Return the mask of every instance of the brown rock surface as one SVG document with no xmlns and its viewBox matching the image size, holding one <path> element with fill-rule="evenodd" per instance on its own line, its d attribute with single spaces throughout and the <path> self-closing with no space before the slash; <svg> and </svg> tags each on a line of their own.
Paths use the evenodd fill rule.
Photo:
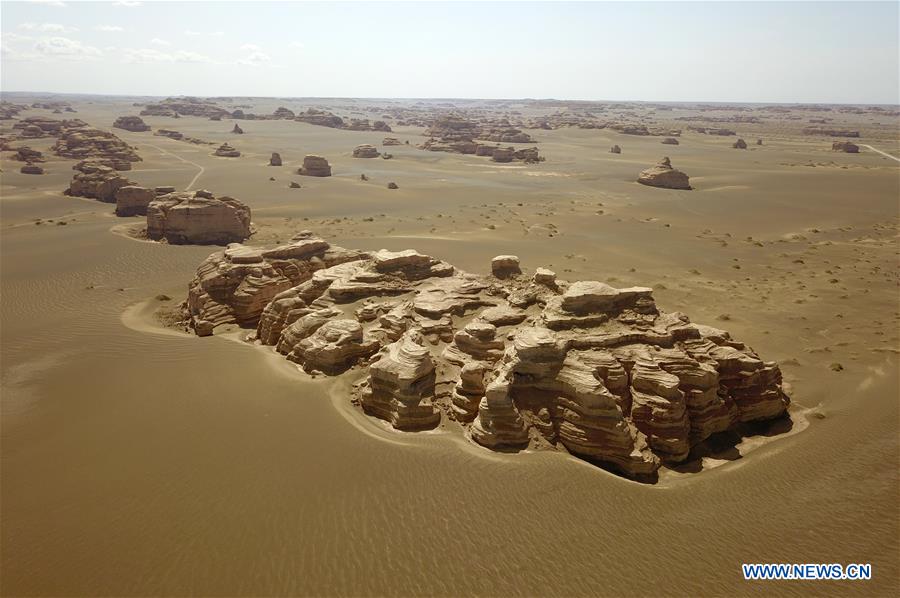
<svg viewBox="0 0 900 598">
<path fill-rule="evenodd" d="M 149 203 L 155 199 L 157 195 L 154 190 L 134 185 L 128 185 L 119 188 L 115 193 L 116 205 L 116 216 L 123 216 L 146 215 Z"/>
<path fill-rule="evenodd" d="M 271 250 L 235 245 L 214 254 L 201 265 L 189 291 L 186 316 L 198 334 L 208 334 L 222 322 L 256 327 L 256 338 L 306 369 L 335 375 L 354 367 L 364 375 L 352 392 L 362 410 L 403 430 L 432 428 L 445 418 L 457 419 L 475 442 L 490 448 L 556 446 L 637 479 L 653 480 L 661 463 L 679 463 L 690 457 L 692 448 L 715 433 L 737 429 L 741 423 L 783 417 L 790 401 L 781 389 L 781 371 L 723 331 L 691 323 L 685 314 L 659 312 L 648 288 L 618 289 L 597 281 L 563 282 L 541 271 L 538 284 L 529 277 L 495 278 L 470 275 L 417 251 L 363 253 L 328 247 L 326 242 L 304 233 L 288 245 Z"/>
<path fill-rule="evenodd" d="M 144 132 L 150 130 L 150 126 L 145 123 L 139 116 L 122 116 L 117 118 L 113 124 L 113 127 L 133 132 Z"/>
<path fill-rule="evenodd" d="M 229 197 L 216 198 L 206 191 L 169 193 L 155 198 L 147 205 L 147 236 L 154 240 L 165 240 L 172 244 L 225 244 L 242 241 L 250 236 L 250 209 L 240 201 Z"/>
<path fill-rule="evenodd" d="M 367 144 L 363 144 L 356 147 L 353 151 L 353 158 L 377 158 L 380 154 L 375 146 Z"/>
<path fill-rule="evenodd" d="M 323 157 L 315 155 L 306 155 L 304 159 L 302 167 L 297 170 L 298 174 L 306 176 L 324 177 L 328 177 L 332 175 L 331 167 L 326 159 Z"/>
<path fill-rule="evenodd" d="M 645 185 L 671 189 L 690 190 L 691 188 L 688 175 L 672 167 L 669 157 L 665 157 L 660 163 L 653 167 L 642 171 L 636 181 Z"/>
</svg>

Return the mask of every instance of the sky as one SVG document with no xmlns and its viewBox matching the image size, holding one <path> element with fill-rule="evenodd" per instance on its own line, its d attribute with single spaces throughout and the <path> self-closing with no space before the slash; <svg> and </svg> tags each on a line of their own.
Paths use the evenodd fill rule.
<svg viewBox="0 0 900 598">
<path fill-rule="evenodd" d="M 597 100 L 900 104 L 900 2 L 343 2 L 80 2 L 66 1 L 14 2 L 0 1 L 0 90 L 130 95 L 418 98 L 544 98 Z"/>
</svg>

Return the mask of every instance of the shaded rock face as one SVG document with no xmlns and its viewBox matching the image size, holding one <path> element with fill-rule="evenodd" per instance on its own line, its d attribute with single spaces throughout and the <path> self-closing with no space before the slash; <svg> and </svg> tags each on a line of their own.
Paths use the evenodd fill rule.
<svg viewBox="0 0 900 598">
<path fill-rule="evenodd" d="M 363 144 L 356 147 L 353 151 L 353 158 L 377 158 L 380 154 L 375 146 L 367 144 Z"/>
<path fill-rule="evenodd" d="M 393 190 L 399 189 L 399 186 L 394 182 L 390 182 L 386 185 L 388 189 Z"/>
<path fill-rule="evenodd" d="M 847 153 L 859 153 L 859 146 L 853 143 L 848 141 L 849 142 L 834 142 L 832 145 L 832 151 L 839 151 Z"/>
<path fill-rule="evenodd" d="M 390 137 L 385 137 L 382 142 L 383 147 L 384 146 L 398 146 L 403 144 L 396 138 Z"/>
<path fill-rule="evenodd" d="M 331 167 L 328 162 L 324 157 L 313 155 L 306 155 L 304 159 L 302 167 L 297 171 L 299 175 L 321 177 L 328 177 L 332 175 Z"/>
<path fill-rule="evenodd" d="M 733 143 L 733 148 L 738 149 L 747 149 L 747 145 L 745 141 L 741 138 L 739 138 Z"/>
<path fill-rule="evenodd" d="M 23 174 L 35 175 L 39 175 L 44 174 L 44 170 L 41 166 L 36 164 L 28 163 L 20 168 L 20 172 Z"/>
<path fill-rule="evenodd" d="M 243 134 L 244 132 L 242 128 L 236 123 L 235 123 L 233 128 L 231 132 L 234 134 Z"/>
<path fill-rule="evenodd" d="M 134 132 L 144 132 L 150 130 L 150 126 L 145 123 L 139 116 L 121 116 L 116 119 L 113 125 L 114 128 L 118 128 Z"/>
<path fill-rule="evenodd" d="M 456 419 L 473 441 L 492 449 L 558 447 L 636 479 L 652 481 L 661 465 L 685 462 L 695 446 L 717 432 L 740 431 L 742 424 L 784 416 L 790 401 L 781 388 L 781 371 L 724 331 L 692 323 L 685 314 L 659 312 L 648 287 L 618 289 L 598 281 L 564 282 L 548 271 L 500 279 L 463 273 L 449 264 L 415 251 L 362 253 L 334 247 L 306 232 L 287 245 L 269 249 L 234 245 L 207 258 L 190 285 L 185 315 L 198 334 L 209 334 L 215 326 L 229 322 L 256 329 L 254 338 L 310 371 L 336 375 L 348 369 L 356 369 L 352 398 L 365 412 L 403 430 L 429 429 L 446 419 Z"/>
<path fill-rule="evenodd" d="M 165 240 L 172 244 L 225 244 L 242 241 L 250 236 L 250 225 L 251 213 L 249 207 L 237 200 L 229 197 L 214 198 L 209 192 L 199 191 L 193 193 L 189 192 L 179 192 L 169 193 L 155 198 L 147 205 L 147 236 L 154 240 Z"/>
<path fill-rule="evenodd" d="M 42 152 L 37 150 L 34 150 L 28 147 L 21 147 L 16 149 L 11 159 L 28 163 L 40 163 L 45 161 Z"/>
<path fill-rule="evenodd" d="M 662 144 L 671 145 L 679 145 L 679 140 L 673 137 L 666 137 L 668 138 L 664 138 L 661 142 Z"/>
<path fill-rule="evenodd" d="M 272 116 L 276 119 L 294 119 L 295 117 L 294 112 L 284 107 L 280 107 L 275 110 Z"/>
<path fill-rule="evenodd" d="M 660 163 L 653 167 L 645 170 L 641 172 L 637 180 L 639 183 L 650 186 L 672 189 L 688 190 L 692 189 L 689 182 L 689 177 L 683 172 L 673 168 L 668 157 L 665 157 Z"/>
<path fill-rule="evenodd" d="M 72 169 L 82 172 L 90 172 L 94 171 L 99 167 L 105 167 L 119 171 L 128 171 L 132 170 L 132 163 L 126 160 L 99 158 L 90 158 L 92 159 L 83 160 L 73 165 Z"/>
<path fill-rule="evenodd" d="M 214 153 L 213 155 L 220 157 L 240 157 L 241 153 L 229 144 L 224 142 Z"/>
<path fill-rule="evenodd" d="M 270 158 L 269 166 L 282 166 L 282 160 L 280 154 L 276 152 L 273 152 Z"/>
<path fill-rule="evenodd" d="M 64 194 L 72 196 L 91 198 L 110 203 L 116 203 L 116 194 L 120 188 L 135 184 L 109 167 L 98 165 L 84 165 L 84 171 L 77 171 Z"/>
<path fill-rule="evenodd" d="M 152 189 L 131 185 L 119 187 L 115 194 L 116 204 L 116 216 L 123 216 L 146 215 L 148 204 L 156 198 L 156 192 Z"/>
<path fill-rule="evenodd" d="M 613 145 L 610 150 L 610 153 L 621 154 L 622 151 L 619 145 Z"/>
</svg>

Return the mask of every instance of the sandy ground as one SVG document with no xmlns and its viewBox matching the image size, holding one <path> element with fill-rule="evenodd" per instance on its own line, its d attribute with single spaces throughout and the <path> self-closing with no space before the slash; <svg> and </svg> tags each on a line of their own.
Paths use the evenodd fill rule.
<svg viewBox="0 0 900 598">
<path fill-rule="evenodd" d="M 836 124 L 864 130 L 863 153 L 832 153 L 830 139 L 803 136 L 782 124 L 732 125 L 752 145 L 745 151 L 730 148 L 734 139 L 685 132 L 678 147 L 606 130 L 532 131 L 547 161 L 537 165 L 499 165 L 479 157 L 418 151 L 423 129 L 401 126 L 392 135 L 413 145 L 389 148 L 394 160 L 351 158 L 354 145 L 382 142 L 382 133 L 343 131 L 284 121 L 245 121 L 243 136 L 229 134 L 233 122 L 145 117 L 149 124 L 219 143 L 227 140 L 244 153 L 240 159 L 213 158 L 210 147 L 117 130 L 145 158 L 127 175 L 141 184 L 203 189 L 236 197 L 251 205 L 256 233 L 249 243 L 270 244 L 307 228 L 346 248 L 418 249 L 473 272 L 487 272 L 492 255 L 517 253 L 525 268 L 550 267 L 561 277 L 653 286 L 659 307 L 723 328 L 782 366 L 796 413 L 809 414 L 807 427 L 717 466 L 655 486 L 635 484 L 556 452 L 500 455 L 473 447 L 454 434 L 394 434 L 347 408 L 345 380 L 304 380 L 265 352 L 220 338 L 180 337 L 146 325 L 155 305 L 180 301 L 196 266 L 214 248 L 169 246 L 127 238 L 141 218 L 115 218 L 109 204 L 63 196 L 74 161 L 50 158 L 43 176 L 23 176 L 4 153 L 0 208 L 0 323 L 2 327 L 2 591 L 3 595 L 158 594 L 595 595 L 749 595 L 761 590 L 781 595 L 891 595 L 900 591 L 898 400 L 898 207 L 900 172 L 896 118 L 835 114 Z M 743 582 L 741 562 L 873 563 L 874 579 L 868 582 Z M 694 192 L 644 188 L 633 179 L 664 155 L 691 176 Z M 124 100 L 78 99 L 76 116 L 100 128 L 138 110 Z M 325 155 L 335 176 L 320 180 L 292 174 L 306 153 Z M 255 101 L 253 112 L 305 107 L 297 101 Z M 345 101 L 335 112 L 361 111 L 365 103 Z M 281 152 L 285 167 L 267 167 L 270 152 Z M 46 151 L 52 138 L 27 144 Z"/>
</svg>

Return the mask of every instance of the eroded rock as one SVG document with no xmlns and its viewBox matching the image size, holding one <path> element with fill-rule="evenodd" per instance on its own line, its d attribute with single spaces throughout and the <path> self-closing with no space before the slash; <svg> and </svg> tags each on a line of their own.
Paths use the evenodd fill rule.
<svg viewBox="0 0 900 598">
<path fill-rule="evenodd" d="M 641 172 L 637 180 L 639 183 L 650 186 L 672 189 L 687 190 L 693 189 L 690 184 L 688 175 L 683 172 L 672 167 L 669 157 L 665 157 L 655 166 Z"/>
</svg>

